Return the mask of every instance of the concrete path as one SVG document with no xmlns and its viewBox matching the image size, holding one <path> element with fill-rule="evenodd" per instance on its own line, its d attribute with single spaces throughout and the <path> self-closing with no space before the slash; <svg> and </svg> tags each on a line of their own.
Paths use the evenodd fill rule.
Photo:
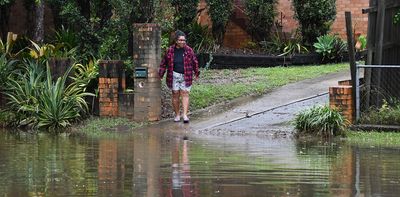
<svg viewBox="0 0 400 197">
<path fill-rule="evenodd" d="M 328 90 L 330 86 L 337 85 L 337 82 L 341 80 L 350 79 L 350 72 L 339 72 L 312 79 L 290 84 L 276 89 L 264 95 L 257 98 L 248 98 L 242 99 L 227 105 L 214 106 L 195 114 L 191 116 L 191 121 L 189 124 L 175 123 L 170 120 L 166 120 L 149 127 L 157 126 L 160 129 L 172 132 L 182 132 L 209 133 L 213 134 L 222 133 L 251 134 L 256 134 L 287 135 L 294 128 L 288 123 L 294 118 L 295 114 L 304 109 L 315 105 L 328 103 Z"/>
</svg>

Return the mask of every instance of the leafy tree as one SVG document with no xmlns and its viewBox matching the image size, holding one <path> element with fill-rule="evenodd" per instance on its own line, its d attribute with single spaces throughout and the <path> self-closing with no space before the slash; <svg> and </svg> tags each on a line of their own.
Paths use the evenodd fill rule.
<svg viewBox="0 0 400 197">
<path fill-rule="evenodd" d="M 225 29 L 230 16 L 231 16 L 233 9 L 233 1 L 231 0 L 207 0 L 207 2 L 209 9 L 209 13 L 212 23 L 212 32 L 213 36 L 218 44 L 222 44 L 224 36 L 226 29 Z"/>
<path fill-rule="evenodd" d="M 86 55 L 93 54 L 104 59 L 126 59 L 131 53 L 128 44 L 132 42 L 132 23 L 138 23 L 153 22 L 155 14 L 155 8 L 159 0 L 98 0 L 88 1 L 48 0 L 52 8 L 60 11 L 59 16 L 55 16 L 58 20 L 57 24 L 64 26 L 68 29 L 71 29 L 77 33 L 80 42 L 80 53 Z"/>
<path fill-rule="evenodd" d="M 248 29 L 254 39 L 258 41 L 265 40 L 269 35 L 270 30 L 274 22 L 276 14 L 275 4 L 277 3 L 277 0 L 246 0 L 245 3 L 245 12 L 249 19 Z"/>
<path fill-rule="evenodd" d="M 175 28 L 184 31 L 185 33 L 189 33 L 189 26 L 191 25 L 195 18 L 197 13 L 197 8 L 199 1 L 200 0 L 171 0 L 171 3 L 174 8 L 175 6 L 175 15 L 176 19 Z"/>
<path fill-rule="evenodd" d="M 310 46 L 315 42 L 319 36 L 324 35 L 329 31 L 332 24 L 336 16 L 336 0 L 293 0 L 293 5 L 295 13 L 295 17 L 299 22 L 304 44 Z"/>
</svg>

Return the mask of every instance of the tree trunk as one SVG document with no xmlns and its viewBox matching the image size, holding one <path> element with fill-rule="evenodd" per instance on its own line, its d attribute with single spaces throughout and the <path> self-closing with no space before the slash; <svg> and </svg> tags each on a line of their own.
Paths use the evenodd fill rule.
<svg viewBox="0 0 400 197">
<path fill-rule="evenodd" d="M 8 4 L 0 6 L 0 38 L 6 38 L 9 29 L 8 24 L 9 18 L 10 6 Z"/>
<path fill-rule="evenodd" d="M 44 0 L 40 0 L 35 6 L 35 24 L 34 37 L 34 41 L 39 43 L 43 43 L 44 37 L 44 4 L 45 6 Z"/>
</svg>

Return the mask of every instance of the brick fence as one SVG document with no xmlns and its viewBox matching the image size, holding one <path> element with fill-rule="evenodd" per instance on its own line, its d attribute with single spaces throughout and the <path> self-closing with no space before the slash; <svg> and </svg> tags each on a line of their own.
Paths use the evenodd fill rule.
<svg viewBox="0 0 400 197">
<path fill-rule="evenodd" d="M 354 107 L 352 99 L 352 89 L 351 82 L 350 80 L 346 80 L 344 81 L 340 81 L 338 82 L 338 86 L 333 86 L 329 87 L 329 104 L 330 108 L 335 109 L 339 109 L 341 113 L 346 119 L 350 124 L 354 122 L 353 113 L 354 115 Z"/>
</svg>

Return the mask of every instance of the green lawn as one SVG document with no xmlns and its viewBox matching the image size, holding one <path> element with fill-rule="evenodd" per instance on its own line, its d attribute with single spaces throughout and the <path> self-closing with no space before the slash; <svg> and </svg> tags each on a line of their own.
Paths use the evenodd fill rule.
<svg viewBox="0 0 400 197">
<path fill-rule="evenodd" d="M 248 95 L 259 95 L 267 92 L 275 88 L 291 83 L 307 79 L 318 77 L 327 74 L 342 71 L 350 68 L 347 62 L 342 64 L 329 64 L 323 65 L 301 66 L 281 67 L 259 68 L 237 69 L 207 70 L 203 69 L 201 72 L 200 80 L 195 82 L 192 88 L 191 95 L 191 108 L 195 110 L 210 106 L 211 105 L 231 100 L 240 97 Z"/>
<path fill-rule="evenodd" d="M 363 146 L 374 147 L 382 147 L 380 146 L 389 147 L 400 147 L 400 132 L 368 132 L 352 131 L 348 131 L 346 141 L 347 141 L 352 144 L 355 144 Z"/>
</svg>

